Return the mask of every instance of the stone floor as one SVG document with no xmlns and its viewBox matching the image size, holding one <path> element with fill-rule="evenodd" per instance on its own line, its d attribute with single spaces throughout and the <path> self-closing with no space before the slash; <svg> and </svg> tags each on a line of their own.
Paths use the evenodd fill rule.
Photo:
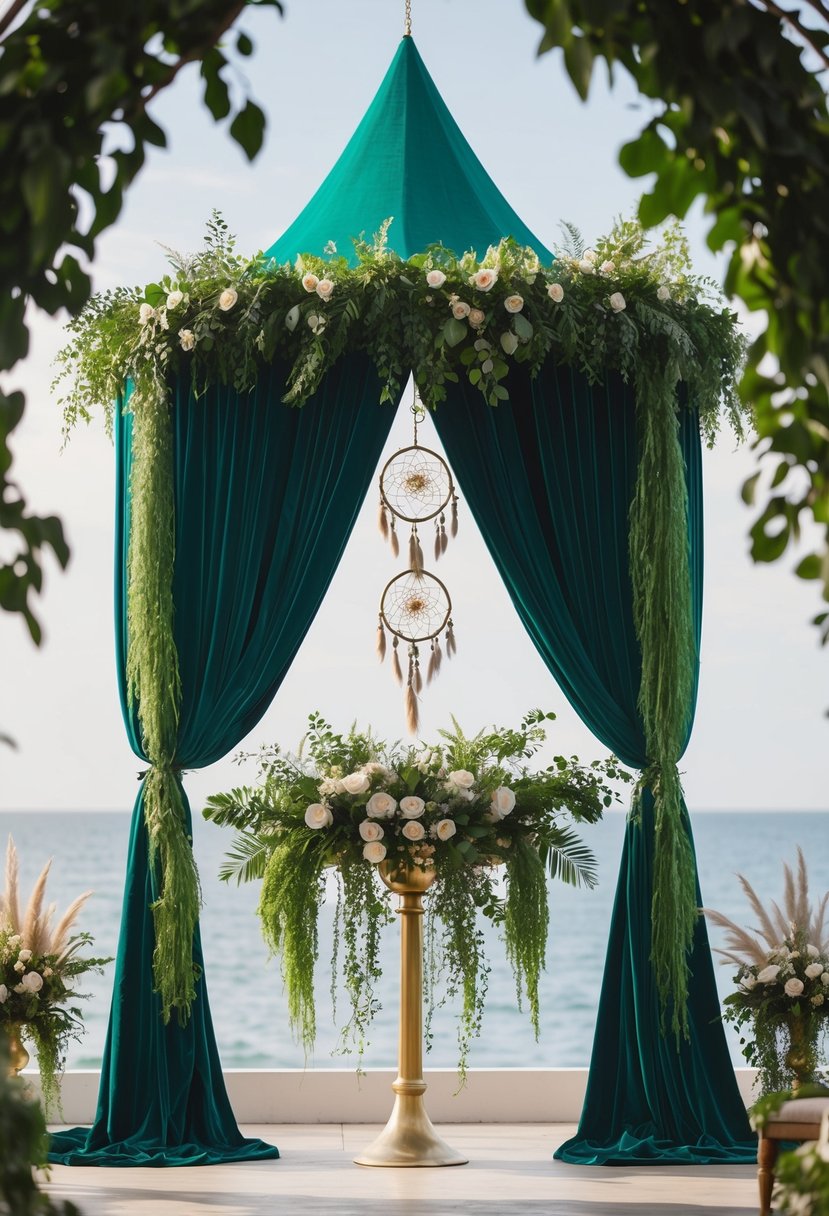
<svg viewBox="0 0 829 1216">
<path fill-rule="evenodd" d="M 469 1156 L 469 1165 L 439 1169 L 372 1169 L 355 1166 L 351 1158 L 372 1141 L 380 1128 L 358 1124 L 244 1126 L 244 1134 L 277 1144 L 282 1155 L 279 1160 L 241 1165 L 166 1169 L 114 1169 L 53 1167 L 45 1189 L 55 1198 L 71 1199 L 85 1216 L 271 1216 L 451 1216 L 613 1216 L 696 1216 L 703 1211 L 723 1216 L 745 1216 L 758 1211 L 755 1169 L 748 1166 L 586 1168 L 564 1165 L 551 1159 L 555 1147 L 575 1131 L 568 1125 L 515 1124 L 443 1125 L 440 1132 L 453 1147 Z"/>
</svg>

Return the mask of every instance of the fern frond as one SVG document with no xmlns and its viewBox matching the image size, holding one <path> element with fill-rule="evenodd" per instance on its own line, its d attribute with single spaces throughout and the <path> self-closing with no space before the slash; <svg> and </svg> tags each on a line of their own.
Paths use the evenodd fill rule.
<svg viewBox="0 0 829 1216">
<path fill-rule="evenodd" d="M 558 878 L 571 886 L 585 886 L 592 889 L 598 884 L 597 862 L 595 856 L 572 828 L 559 827 L 542 844 L 539 850 L 542 861 L 546 866 L 552 879 Z"/>
<path fill-rule="evenodd" d="M 263 878 L 268 859 L 273 849 L 273 839 L 263 837 L 255 833 L 242 831 L 234 838 L 233 843 L 227 854 L 227 860 L 222 864 L 219 874 L 220 879 L 224 881 L 236 880 L 237 885 Z"/>
</svg>

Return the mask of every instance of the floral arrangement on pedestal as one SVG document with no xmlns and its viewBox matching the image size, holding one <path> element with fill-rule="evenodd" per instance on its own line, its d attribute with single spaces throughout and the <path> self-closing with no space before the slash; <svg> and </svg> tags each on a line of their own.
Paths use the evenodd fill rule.
<svg viewBox="0 0 829 1216">
<path fill-rule="evenodd" d="M 68 1041 L 79 1037 L 82 1029 L 82 1010 L 69 1002 L 80 998 L 74 987 L 79 977 L 88 972 L 100 970 L 110 959 L 90 957 L 80 953 L 94 941 L 89 933 L 69 934 L 91 891 L 76 898 L 53 928 L 54 904 L 44 909 L 43 902 L 51 862 L 47 863 L 36 882 L 26 908 L 21 915 L 19 903 L 19 861 L 12 838 L 7 847 L 5 892 L 0 898 L 0 1027 L 8 1037 L 11 1047 L 19 1049 L 19 1039 L 31 1041 L 37 1053 L 45 1109 L 59 1108 L 57 1078 L 62 1069 Z"/>
<path fill-rule="evenodd" d="M 773 901 L 768 912 L 747 880 L 737 875 L 760 925 L 755 934 L 742 929 L 722 913 L 703 909 L 710 922 L 726 929 L 727 950 L 717 951 L 726 963 L 737 963 L 736 990 L 725 998 L 723 1017 L 741 1030 L 748 1029 L 753 1037 L 741 1041 L 746 1062 L 757 1068 L 762 1112 L 768 1104 L 764 1100 L 771 1095 L 774 1104 L 804 1085 L 815 1081 L 820 1061 L 820 1045 L 829 1023 L 829 932 L 825 923 L 829 892 L 813 908 L 809 899 L 808 874 L 802 851 L 797 849 L 797 873 L 784 863 L 785 887 L 783 910 Z"/>
<path fill-rule="evenodd" d="M 362 1054 L 375 1005 L 374 986 L 380 972 L 380 932 L 391 919 L 388 898 L 377 873 L 413 866 L 435 874 L 427 901 L 426 950 L 427 1025 L 438 995 L 460 996 L 459 1042 L 460 1072 L 464 1073 L 470 1040 L 480 1029 L 489 971 L 477 914 L 499 924 L 515 977 L 519 1005 L 524 998 L 537 1035 L 539 1013 L 538 984 L 545 957 L 549 925 L 547 876 L 594 886 L 596 861 L 566 819 L 594 823 L 616 796 L 609 782 L 630 778 L 613 757 L 584 766 L 575 758 L 556 757 L 550 767 L 532 773 L 525 763 L 545 741 L 544 721 L 555 716 L 534 710 L 513 730 L 492 730 L 467 738 L 456 723 L 434 746 L 389 746 L 368 732 L 335 733 L 319 714 L 312 714 L 300 757 L 267 746 L 258 754 L 259 784 L 210 797 L 204 817 L 240 830 L 220 876 L 239 881 L 263 879 L 258 911 L 266 942 L 281 958 L 292 1027 L 308 1052 L 315 1041 L 314 972 L 318 957 L 318 919 L 330 868 L 338 874 L 331 990 L 341 969 L 351 1009 L 343 1041 L 355 1043 Z"/>
</svg>

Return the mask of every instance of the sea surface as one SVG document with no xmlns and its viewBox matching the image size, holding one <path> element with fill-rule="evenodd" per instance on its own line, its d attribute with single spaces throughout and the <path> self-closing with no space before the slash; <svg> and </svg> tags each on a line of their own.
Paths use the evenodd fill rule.
<svg viewBox="0 0 829 1216">
<path fill-rule="evenodd" d="M 471 1050 L 470 1067 L 581 1067 L 589 1062 L 624 825 L 624 814 L 614 810 L 600 824 L 584 828 L 582 834 L 598 858 L 600 883 L 594 891 L 551 884 L 551 928 L 548 964 L 541 988 L 541 1035 L 536 1043 L 526 1014 L 517 1009 L 513 979 L 496 933 L 488 932 L 488 951 L 492 967 L 483 1031 Z M 331 1014 L 329 957 L 331 909 L 324 909 L 318 979 L 318 1036 L 315 1054 L 307 1061 L 289 1031 L 278 960 L 269 959 L 255 913 L 260 884 L 225 884 L 216 875 L 233 833 L 194 817 L 195 850 L 203 888 L 202 938 L 210 1006 L 224 1068 L 356 1067 L 356 1055 L 335 1054 L 340 1039 Z M 39 870 L 50 857 L 54 859 L 47 887 L 47 902 L 57 902 L 59 915 L 77 894 L 92 887 L 94 894 L 83 911 L 79 927 L 94 934 L 96 954 L 108 955 L 116 952 L 130 816 L 122 812 L 28 812 L 0 812 L 0 846 L 13 834 L 20 855 L 22 896 L 26 899 Z M 749 927 L 753 920 L 734 873 L 744 873 L 763 899 L 783 899 L 782 861 L 792 861 L 800 844 L 808 862 L 813 895 L 829 890 L 829 812 L 703 812 L 692 815 L 703 901 Z M 365 1067 L 391 1067 L 396 1061 L 398 956 L 395 925 L 384 944 L 384 973 L 379 996 L 382 1004 L 363 1063 Z M 89 1068 L 99 1066 L 106 1033 L 114 969 L 111 963 L 103 975 L 86 982 L 85 1035 L 69 1050 L 68 1067 Z M 457 1062 L 454 1013 L 447 1009 L 437 1015 L 427 1067 L 453 1067 Z M 733 966 L 716 967 L 721 996 L 731 989 Z M 734 1034 L 727 1028 L 733 1060 L 743 1064 Z M 711 929 L 712 945 L 722 945 L 721 932 Z"/>
</svg>

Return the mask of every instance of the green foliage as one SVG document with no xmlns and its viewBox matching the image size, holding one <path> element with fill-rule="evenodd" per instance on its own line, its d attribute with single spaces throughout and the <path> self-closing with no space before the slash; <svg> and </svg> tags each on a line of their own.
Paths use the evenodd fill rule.
<svg viewBox="0 0 829 1216">
<path fill-rule="evenodd" d="M 378 867 L 417 866 L 435 875 L 427 900 L 425 986 L 427 998 L 427 1043 L 432 1012 L 446 1001 L 459 998 L 458 1042 L 460 1072 L 464 1074 L 471 1039 L 480 1032 L 489 972 L 479 920 L 480 913 L 501 926 L 520 1001 L 525 993 L 534 1029 L 538 1033 L 538 986 L 548 938 L 547 873 L 573 884 L 595 885 L 595 859 L 563 817 L 594 823 L 616 796 L 610 782 L 631 780 L 613 757 L 587 765 L 558 756 L 548 768 L 532 773 L 526 765 L 546 738 L 542 723 L 555 717 L 536 709 L 527 714 L 517 729 L 482 731 L 469 738 L 455 722 L 435 746 L 388 745 L 369 732 L 338 733 L 317 713 L 312 714 L 298 757 L 267 746 L 257 754 L 259 784 L 209 797 L 204 817 L 239 831 L 221 877 L 264 880 L 258 909 L 266 942 L 281 958 L 291 1022 L 307 1052 L 315 1039 L 314 969 L 318 956 L 318 913 L 325 894 L 325 869 L 337 871 L 338 887 L 332 967 L 332 996 L 341 973 L 349 1002 L 349 1018 L 343 1030 L 344 1049 L 353 1042 L 362 1056 L 376 1006 L 375 988 L 380 972 L 380 934 L 391 919 L 386 890 L 377 877 Z M 504 895 L 495 868 L 505 867 Z"/>
<path fill-rule="evenodd" d="M 672 215 L 682 218 L 700 197 L 710 218 L 708 242 L 713 251 L 725 250 L 730 256 L 724 289 L 766 317 L 763 330 L 752 344 L 740 388 L 743 400 L 753 404 L 761 466 L 772 474 L 764 499 L 759 496 L 756 476 L 745 483 L 744 498 L 758 502 L 759 513 L 751 531 L 751 552 L 756 561 L 778 561 L 799 538 L 802 518 L 813 520 L 824 541 L 795 568 L 797 576 L 818 582 L 824 600 L 829 601 L 829 266 L 825 255 L 829 236 L 829 119 L 824 73 L 829 64 L 829 11 L 822 0 L 809 0 L 808 8 L 791 0 L 692 0 L 683 4 L 658 0 L 525 0 L 527 9 L 545 28 L 540 50 L 563 47 L 566 68 L 582 98 L 587 95 L 593 61 L 599 56 L 628 70 L 641 93 L 660 104 L 638 137 L 621 150 L 620 163 L 630 176 L 655 175 L 638 214 L 646 226 Z M 815 617 L 824 641 L 829 637 L 829 611 Z"/>
<path fill-rule="evenodd" d="M 824 1121 L 818 1143 L 805 1143 L 798 1150 L 782 1153 L 775 1167 L 777 1185 L 775 1192 L 775 1210 L 790 1216 L 829 1216 L 829 1144 L 827 1140 L 829 1125 Z M 829 1096 L 829 1090 L 824 1089 L 810 1096 Z M 807 1096 L 802 1090 L 796 1096 Z"/>
<path fill-rule="evenodd" d="M 9 370 L 28 353 L 27 302 L 53 315 L 62 308 L 76 314 L 89 297 L 90 279 L 79 260 L 93 258 L 95 240 L 120 214 L 124 192 L 143 166 L 147 146 L 165 146 L 165 133 L 148 113 L 148 105 L 188 63 L 201 61 L 206 103 L 215 117 L 225 117 L 232 109 L 222 73 L 229 61 L 217 45 L 246 6 L 246 0 L 131 0 L 128 5 L 103 6 L 96 0 L 44 0 L 34 5 L 17 1 L 0 16 L 0 153 L 3 169 L 0 191 L 0 374 Z M 43 552 L 49 549 L 63 568 L 69 553 L 59 520 L 32 514 L 11 475 L 10 436 L 25 410 L 23 394 L 0 389 L 0 528 L 15 532 L 15 553 L 0 566 L 0 609 L 22 613 L 34 642 L 40 642 L 40 630 L 30 598 L 42 588 Z M 264 124 L 258 107 L 244 98 L 231 121 L 230 133 L 250 158 L 259 150 Z M 251 54 L 251 39 L 240 33 L 236 42 L 239 55 Z M 105 130 L 120 147 L 109 156 L 103 156 Z M 248 0 L 252 4 L 281 7 L 277 0 Z"/>
<path fill-rule="evenodd" d="M 42 1167 L 47 1164 L 48 1138 L 43 1110 L 28 1094 L 26 1081 L 9 1076 L 8 1046 L 5 1034 L 0 1034 L 0 1174 L 0 1212 L 15 1216 L 81 1216 L 75 1205 L 67 1201 L 57 1204 L 39 1190 L 33 1174 L 33 1166 Z"/>
</svg>

